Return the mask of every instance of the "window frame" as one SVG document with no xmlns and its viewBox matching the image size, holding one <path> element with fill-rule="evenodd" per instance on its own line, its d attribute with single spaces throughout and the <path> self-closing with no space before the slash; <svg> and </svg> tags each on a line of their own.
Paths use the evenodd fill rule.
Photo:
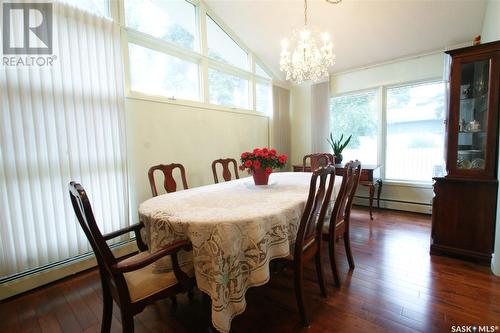
<svg viewBox="0 0 500 333">
<path fill-rule="evenodd" d="M 411 180 L 406 181 L 402 180 L 397 180 L 387 179 L 385 170 L 387 151 L 387 93 L 388 89 L 407 86 L 437 83 L 443 83 L 444 81 L 442 77 L 433 77 L 425 79 L 399 82 L 371 86 L 363 89 L 344 92 L 330 96 L 330 103 L 333 98 L 360 94 L 372 91 L 377 91 L 378 107 L 378 134 L 377 147 L 378 151 L 377 164 L 382 165 L 380 173 L 381 178 L 385 184 L 410 187 L 432 189 L 432 179 L 427 182 L 422 182 Z M 444 113 L 446 119 L 447 110 L 445 108 Z"/>
<path fill-rule="evenodd" d="M 239 38 L 200 0 L 186 0 L 195 6 L 197 30 L 197 39 L 198 45 L 193 51 L 165 40 L 159 39 L 126 26 L 124 0 L 118 0 L 110 2 L 110 10 L 112 18 L 120 25 L 124 70 L 125 97 L 133 99 L 146 100 L 178 105 L 215 110 L 250 114 L 269 118 L 270 115 L 256 110 L 256 83 L 262 81 L 273 84 L 273 76 L 269 75 L 271 79 L 263 77 L 255 73 L 255 62 L 267 73 L 272 73 Z M 152 95 L 132 90 L 130 78 L 130 65 L 128 47 L 129 42 L 198 64 L 199 68 L 199 87 L 200 95 L 199 101 L 181 99 L 160 95 Z M 248 80 L 248 108 L 231 107 L 210 103 L 209 93 L 208 68 L 212 68 Z M 247 53 L 249 65 L 247 70 L 214 59 L 208 56 L 208 47 L 206 21 L 207 15 L 243 50 Z"/>
</svg>

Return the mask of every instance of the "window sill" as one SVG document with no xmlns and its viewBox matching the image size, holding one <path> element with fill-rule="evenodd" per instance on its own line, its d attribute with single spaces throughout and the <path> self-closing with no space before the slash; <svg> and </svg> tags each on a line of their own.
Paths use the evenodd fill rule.
<svg viewBox="0 0 500 333">
<path fill-rule="evenodd" d="M 235 108 L 228 107 L 201 102 L 195 101 L 176 99 L 172 99 L 162 96 L 154 95 L 150 95 L 133 91 L 130 91 L 126 96 L 126 98 L 138 100 L 150 101 L 155 102 L 176 105 L 190 107 L 194 108 L 214 110 L 223 112 L 227 112 L 255 116 L 266 118 L 270 118 L 269 116 L 262 112 L 247 109 Z"/>
</svg>

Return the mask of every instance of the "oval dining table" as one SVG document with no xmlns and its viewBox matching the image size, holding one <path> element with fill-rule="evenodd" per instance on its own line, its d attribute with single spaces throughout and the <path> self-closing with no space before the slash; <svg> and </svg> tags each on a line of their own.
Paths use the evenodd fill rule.
<svg viewBox="0 0 500 333">
<path fill-rule="evenodd" d="M 269 185 L 263 186 L 255 186 L 251 177 L 169 193 L 152 198 L 142 203 L 139 208 L 139 218 L 145 224 L 146 238 L 151 252 L 180 239 L 189 239 L 193 246 L 192 252 L 178 254 L 181 268 L 186 265 L 193 265 L 198 288 L 210 296 L 212 303 L 211 314 L 213 326 L 221 332 L 229 332 L 232 318 L 244 311 L 246 306 L 245 293 L 248 288 L 265 284 L 270 280 L 269 264 L 272 259 L 288 256 L 292 250 L 301 216 L 307 199 L 311 177 L 311 172 L 282 172 L 270 174 Z M 158 272 L 171 269 L 170 257 L 156 261 L 156 268 Z M 336 176 L 332 199 L 333 203 L 339 191 L 342 177 Z"/>
</svg>

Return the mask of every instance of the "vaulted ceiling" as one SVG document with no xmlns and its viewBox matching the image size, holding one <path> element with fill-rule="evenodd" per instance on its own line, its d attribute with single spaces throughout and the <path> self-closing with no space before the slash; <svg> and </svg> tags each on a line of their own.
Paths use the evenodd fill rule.
<svg viewBox="0 0 500 333">
<path fill-rule="evenodd" d="M 334 52 L 336 56 L 336 63 L 332 68 L 332 73 L 431 51 L 442 50 L 447 47 L 470 41 L 480 33 L 486 5 L 484 0 L 469 1 L 451 0 L 396 0 L 390 1 L 360 0 L 343 0 L 340 4 L 334 5 L 322 0 L 308 0 L 309 25 L 329 33 L 334 43 Z M 302 28 L 304 1 L 297 0 L 205 0 L 208 5 L 238 36 L 275 74 L 280 75 L 279 66 L 280 42 L 283 38 L 289 36 L 293 28 Z"/>
</svg>

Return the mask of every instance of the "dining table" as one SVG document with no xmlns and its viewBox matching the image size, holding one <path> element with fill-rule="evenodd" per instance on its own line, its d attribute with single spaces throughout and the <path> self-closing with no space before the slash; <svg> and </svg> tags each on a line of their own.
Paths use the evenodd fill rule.
<svg viewBox="0 0 500 333">
<path fill-rule="evenodd" d="M 146 239 L 150 251 L 153 252 L 178 240 L 187 239 L 192 243 L 192 251 L 179 253 L 179 261 L 181 268 L 193 265 L 198 288 L 211 298 L 211 315 L 213 327 L 222 332 L 229 332 L 233 318 L 244 311 L 246 306 L 245 295 L 248 288 L 263 285 L 270 280 L 270 260 L 287 256 L 292 252 L 301 216 L 307 199 L 312 174 L 307 172 L 277 172 L 270 175 L 268 186 L 255 186 L 252 177 L 247 177 L 216 184 L 208 185 L 156 196 L 140 204 L 139 209 L 139 219 L 145 224 Z M 171 257 L 165 257 L 155 263 L 155 271 L 159 273 L 171 270 Z M 331 208 L 339 191 L 342 177 L 336 176 L 332 197 Z"/>
</svg>

